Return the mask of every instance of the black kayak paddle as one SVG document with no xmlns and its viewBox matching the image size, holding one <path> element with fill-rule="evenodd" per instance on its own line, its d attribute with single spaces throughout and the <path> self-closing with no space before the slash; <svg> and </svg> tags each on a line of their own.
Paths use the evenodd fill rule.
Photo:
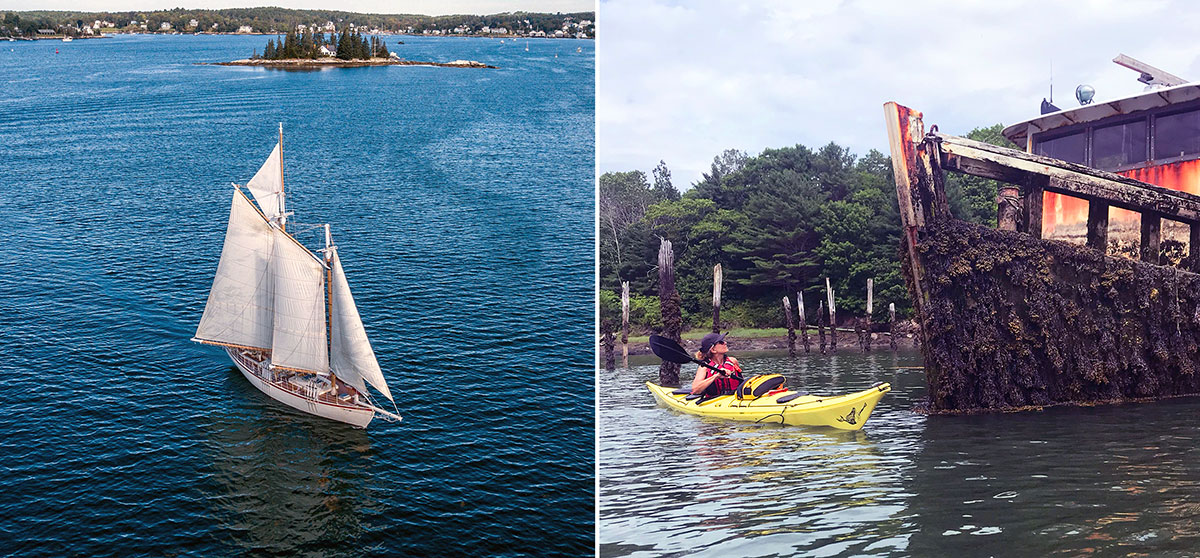
<svg viewBox="0 0 1200 558">
<path fill-rule="evenodd" d="M 694 363 L 720 372 L 728 372 L 712 365 L 694 358 L 682 347 L 674 341 L 668 338 L 657 335 L 650 335 L 649 340 L 649 344 L 652 351 L 655 355 L 664 360 L 678 364 Z"/>
</svg>

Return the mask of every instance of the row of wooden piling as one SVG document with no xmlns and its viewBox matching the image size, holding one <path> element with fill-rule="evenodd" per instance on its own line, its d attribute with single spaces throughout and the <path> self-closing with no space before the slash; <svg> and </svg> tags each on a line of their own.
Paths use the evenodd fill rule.
<svg viewBox="0 0 1200 558">
<path fill-rule="evenodd" d="M 673 252 L 670 241 L 664 239 L 660 245 L 659 260 L 660 298 L 664 324 L 681 326 L 678 305 L 678 294 L 674 291 Z M 827 353 L 826 333 L 825 328 L 829 328 L 828 351 L 837 351 L 838 339 L 836 298 L 830 280 L 825 278 L 828 313 L 825 301 L 819 303 L 816 318 L 819 351 L 822 355 Z M 796 294 L 796 314 L 793 313 L 790 297 L 783 297 L 782 302 L 788 334 L 788 350 L 791 357 L 796 356 L 797 323 L 794 317 L 798 318 L 800 337 L 805 353 L 812 352 L 803 295 L 799 290 Z M 867 282 L 867 300 L 865 317 L 854 319 L 854 331 L 863 352 L 869 352 L 871 348 L 873 301 L 873 279 L 869 278 Z M 622 316 L 620 340 L 622 367 L 628 367 L 628 352 L 630 301 L 630 283 L 626 281 L 622 282 L 621 307 Z M 713 274 L 713 297 L 712 332 L 719 332 L 723 272 L 721 264 L 715 264 Z M 615 364 L 613 353 L 615 338 L 610 330 L 602 333 L 601 344 L 605 350 L 607 368 L 612 369 Z M 897 351 L 895 307 L 893 302 L 889 307 L 889 349 Z M 665 361 L 659 373 L 663 380 L 677 379 L 679 366 Z M 681 327 L 665 327 L 662 335 L 680 341 Z M 672 298 L 677 304 L 671 305 Z M 668 316 L 672 312 L 677 315 Z"/>
</svg>

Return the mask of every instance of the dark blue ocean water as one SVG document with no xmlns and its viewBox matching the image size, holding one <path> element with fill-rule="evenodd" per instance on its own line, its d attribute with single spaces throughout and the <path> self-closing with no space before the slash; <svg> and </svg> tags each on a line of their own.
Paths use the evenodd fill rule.
<svg viewBox="0 0 1200 558">
<path fill-rule="evenodd" d="M 590 555 L 594 529 L 592 353 L 593 293 L 594 48 L 589 41 L 500 41 L 484 39 L 389 38 L 390 48 L 411 60 L 472 59 L 500 66 L 498 70 L 392 67 L 297 72 L 195 65 L 246 57 L 268 37 L 127 36 L 93 41 L 0 43 L 0 384 L 0 553 L 26 555 L 297 555 L 321 556 Z M 237 373 L 222 350 L 190 343 L 219 257 L 231 196 L 229 182 L 246 183 L 273 147 L 282 121 L 289 210 L 295 210 L 292 231 L 329 221 L 370 338 L 405 421 L 397 425 L 376 421 L 365 432 L 292 411 L 259 393 Z M 315 229 L 300 237 L 315 246 L 320 235 Z"/>
</svg>

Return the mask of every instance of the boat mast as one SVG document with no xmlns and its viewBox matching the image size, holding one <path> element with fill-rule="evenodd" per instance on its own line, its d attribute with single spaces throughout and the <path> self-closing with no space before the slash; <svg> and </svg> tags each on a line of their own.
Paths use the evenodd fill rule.
<svg viewBox="0 0 1200 558">
<path fill-rule="evenodd" d="M 332 362 L 332 260 L 333 250 L 330 230 L 330 226 L 327 222 L 324 226 L 325 238 L 325 246 L 324 255 L 326 266 L 326 322 L 327 345 L 327 357 L 331 364 Z M 330 365 L 330 371 L 331 383 L 336 387 L 336 378 Z"/>
<path fill-rule="evenodd" d="M 278 198 L 278 202 L 279 220 L 281 229 L 286 233 L 286 219 L 284 193 L 283 149 L 283 143 L 282 122 L 279 122 L 279 129 L 280 164 L 280 192 Z"/>
</svg>

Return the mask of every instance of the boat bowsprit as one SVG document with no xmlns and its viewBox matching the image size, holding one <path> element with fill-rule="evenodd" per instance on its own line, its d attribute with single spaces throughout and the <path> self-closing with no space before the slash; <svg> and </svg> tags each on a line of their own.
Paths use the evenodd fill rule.
<svg viewBox="0 0 1200 558">
<path fill-rule="evenodd" d="M 659 402 L 673 409 L 691 414 L 731 420 L 793 425 L 824 426 L 845 430 L 860 430 L 868 419 L 880 399 L 892 389 L 889 383 L 881 383 L 861 391 L 840 395 L 812 395 L 783 388 L 783 377 L 779 375 L 755 376 L 744 382 L 736 394 L 708 398 L 691 394 L 689 390 L 666 388 L 648 381 L 646 385 Z"/>
</svg>

